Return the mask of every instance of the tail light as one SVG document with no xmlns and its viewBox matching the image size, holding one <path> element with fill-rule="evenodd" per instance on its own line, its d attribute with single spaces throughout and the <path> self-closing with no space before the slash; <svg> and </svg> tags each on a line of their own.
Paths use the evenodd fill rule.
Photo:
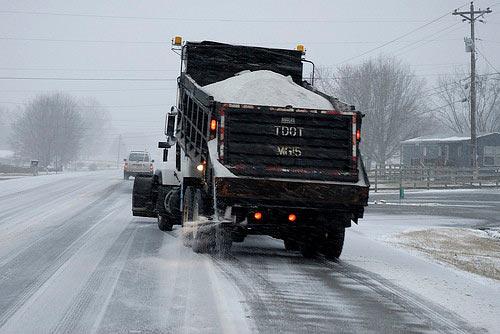
<svg viewBox="0 0 500 334">
<path fill-rule="evenodd" d="M 356 132 L 356 138 L 357 142 L 360 142 L 361 136 L 360 129 L 357 129 Z"/>
<path fill-rule="evenodd" d="M 216 137 L 217 127 L 217 120 L 214 118 L 212 118 L 210 122 L 210 127 L 209 125 L 210 131 L 210 139 L 212 139 Z"/>
<path fill-rule="evenodd" d="M 253 218 L 258 221 L 262 219 L 263 216 L 261 212 L 258 211 L 253 214 Z"/>
<path fill-rule="evenodd" d="M 288 221 L 293 223 L 294 222 L 297 220 L 297 216 L 294 214 L 292 213 L 288 215 Z"/>
</svg>

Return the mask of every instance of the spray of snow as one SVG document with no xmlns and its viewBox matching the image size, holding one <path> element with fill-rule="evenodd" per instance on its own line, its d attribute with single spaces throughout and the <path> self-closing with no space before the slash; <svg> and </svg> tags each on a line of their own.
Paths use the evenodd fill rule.
<svg viewBox="0 0 500 334">
<path fill-rule="evenodd" d="M 203 90 L 213 97 L 217 101 L 227 103 L 262 105 L 281 107 L 285 107 L 290 105 L 295 108 L 299 108 L 329 110 L 333 109 L 331 103 L 325 98 L 294 83 L 290 76 L 286 77 L 280 74 L 266 70 L 248 71 L 241 72 L 235 76 L 203 87 Z"/>
</svg>

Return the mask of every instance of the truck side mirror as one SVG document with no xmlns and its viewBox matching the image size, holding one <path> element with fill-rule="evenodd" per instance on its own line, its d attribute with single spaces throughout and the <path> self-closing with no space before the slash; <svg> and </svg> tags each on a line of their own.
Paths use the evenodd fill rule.
<svg viewBox="0 0 500 334">
<path fill-rule="evenodd" d="M 167 162 L 168 160 L 168 150 L 169 149 L 165 148 L 163 150 L 163 162 Z"/>
<path fill-rule="evenodd" d="M 158 142 L 158 148 L 162 148 L 167 149 L 171 147 L 172 145 L 170 143 L 166 142 Z"/>
<path fill-rule="evenodd" d="M 165 135 L 168 137 L 174 137 L 175 125 L 176 115 L 169 114 L 166 116 L 165 127 Z"/>
</svg>

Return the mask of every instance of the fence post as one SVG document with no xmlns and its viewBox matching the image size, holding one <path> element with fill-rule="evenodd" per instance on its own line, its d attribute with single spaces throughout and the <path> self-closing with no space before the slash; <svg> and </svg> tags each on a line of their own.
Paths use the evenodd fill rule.
<svg viewBox="0 0 500 334">
<path fill-rule="evenodd" d="M 430 187 L 430 168 L 427 168 L 427 174 L 426 172 L 427 176 L 426 178 L 427 180 L 427 188 L 429 191 Z"/>
<path fill-rule="evenodd" d="M 400 176 L 399 181 L 399 201 L 401 202 L 402 199 L 404 199 L 404 195 L 403 180 L 403 169 L 401 164 L 399 167 L 399 172 Z"/>
</svg>

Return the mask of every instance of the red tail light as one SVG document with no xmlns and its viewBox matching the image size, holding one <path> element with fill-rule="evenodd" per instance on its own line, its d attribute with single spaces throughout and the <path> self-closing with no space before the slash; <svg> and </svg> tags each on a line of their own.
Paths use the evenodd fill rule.
<svg viewBox="0 0 500 334">
<path fill-rule="evenodd" d="M 263 216 L 262 213 L 257 211 L 257 212 L 254 213 L 253 216 L 255 220 L 261 220 Z"/>
<path fill-rule="evenodd" d="M 216 137 L 217 127 L 217 120 L 214 118 L 212 118 L 210 122 L 210 139 L 212 139 Z"/>
<path fill-rule="evenodd" d="M 357 129 L 356 132 L 356 140 L 359 142 L 361 138 L 361 136 L 360 129 Z"/>
<path fill-rule="evenodd" d="M 297 216 L 294 214 L 292 213 L 288 215 L 288 220 L 291 222 L 295 222 L 297 220 Z"/>
</svg>

